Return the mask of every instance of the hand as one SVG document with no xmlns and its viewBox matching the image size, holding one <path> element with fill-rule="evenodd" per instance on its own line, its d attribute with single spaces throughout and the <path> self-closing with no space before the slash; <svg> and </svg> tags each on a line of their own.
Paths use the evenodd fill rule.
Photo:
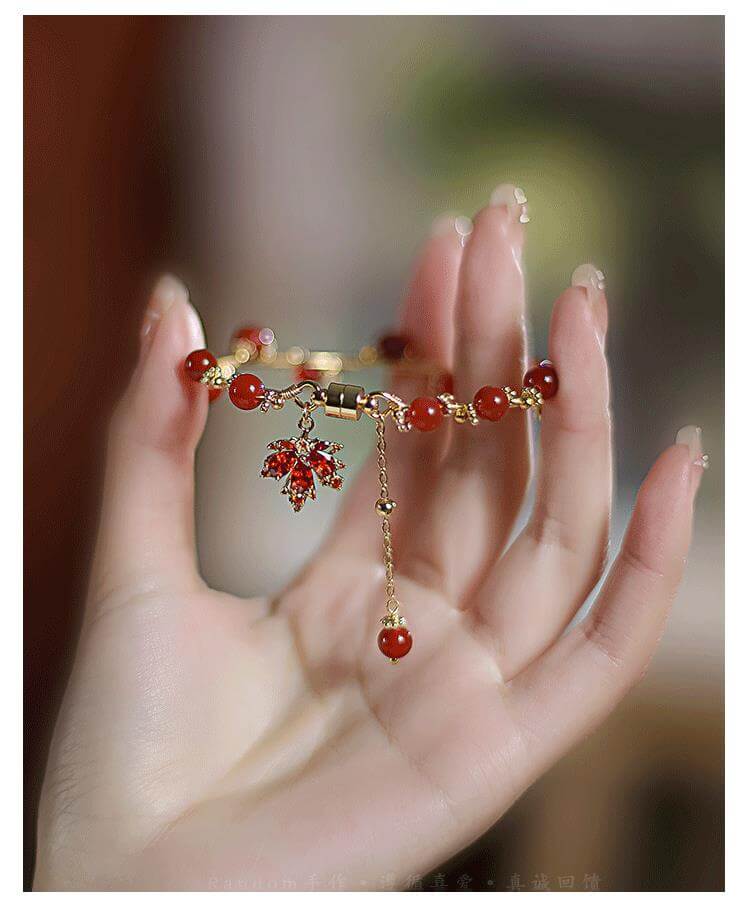
<svg viewBox="0 0 749 904">
<path fill-rule="evenodd" d="M 373 462 L 348 491 L 332 540 L 279 599 L 239 599 L 206 587 L 196 568 L 193 504 L 193 456 L 207 417 L 207 391 L 181 377 L 182 360 L 205 340 L 184 288 L 171 279 L 158 285 L 146 315 L 139 366 L 113 421 L 101 524 L 78 655 L 55 733 L 40 808 L 36 889 L 308 889 L 314 880 L 354 889 L 376 888 L 384 875 L 398 887 L 443 861 L 488 829 L 529 785 L 600 721 L 644 673 L 682 575 L 701 470 L 694 441 L 672 445 L 656 461 L 640 490 L 623 546 L 589 616 L 565 633 L 565 628 L 602 574 L 607 550 L 611 489 L 611 444 L 606 355 L 607 301 L 595 286 L 566 288 L 553 308 L 548 352 L 560 376 L 559 394 L 544 407 L 536 500 L 527 524 L 508 547 L 530 474 L 529 416 L 512 411 L 500 424 L 443 428 L 439 435 L 389 435 L 398 595 L 415 641 L 410 655 L 394 667 L 375 648 L 383 602 L 380 524 L 373 507 L 378 485 Z M 464 250 L 454 231 L 433 235 L 423 248 L 401 320 L 419 348 L 455 372 L 457 397 L 468 398 L 486 382 L 519 384 L 525 364 L 524 289 L 520 262 L 524 234 L 515 204 L 482 209 Z M 419 388 L 402 383 L 394 388 L 407 394 Z"/>
</svg>

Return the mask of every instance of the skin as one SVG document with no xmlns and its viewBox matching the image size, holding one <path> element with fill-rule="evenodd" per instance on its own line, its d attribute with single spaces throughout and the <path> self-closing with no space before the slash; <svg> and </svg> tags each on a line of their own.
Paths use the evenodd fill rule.
<svg viewBox="0 0 749 904">
<path fill-rule="evenodd" d="M 611 442 L 605 338 L 607 315 L 603 292 L 567 287 L 553 307 L 548 351 L 560 374 L 560 393 L 543 408 L 537 493 L 528 523 L 508 546 L 531 476 L 529 416 L 511 411 L 500 424 L 441 428 L 438 434 L 389 435 L 398 595 L 415 639 L 412 652 L 393 667 L 374 645 L 383 604 L 380 523 L 372 508 L 377 489 L 374 461 L 348 489 L 334 533 L 336 554 L 322 552 L 278 598 L 240 599 L 208 588 L 197 571 L 194 532 L 194 453 L 207 419 L 207 392 L 180 373 L 185 355 L 205 344 L 199 320 L 178 281 L 161 280 L 145 315 L 140 361 L 111 428 L 102 516 L 78 654 L 53 741 L 40 805 L 36 889 L 122 889 L 309 888 L 333 878 L 342 888 L 378 887 L 384 875 L 395 888 L 447 859 L 493 825 L 527 787 L 604 718 L 643 674 L 658 641 L 684 569 L 701 470 L 686 444 L 670 446 L 657 459 L 641 488 L 624 542 L 589 616 L 565 633 L 570 620 L 599 579 L 606 559 L 611 498 Z M 436 233 L 425 243 L 404 303 L 401 322 L 420 348 L 454 372 L 456 397 L 467 398 L 487 382 L 519 384 L 526 362 L 521 224 L 513 204 L 484 208 L 464 249 L 454 231 Z M 413 378 L 392 387 L 406 396 L 420 394 Z"/>
</svg>

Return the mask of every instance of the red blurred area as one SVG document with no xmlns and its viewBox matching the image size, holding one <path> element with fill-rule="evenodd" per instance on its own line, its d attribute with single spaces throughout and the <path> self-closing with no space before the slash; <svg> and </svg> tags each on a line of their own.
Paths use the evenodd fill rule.
<svg viewBox="0 0 749 904">
<path fill-rule="evenodd" d="M 85 588 L 87 562 L 97 515 L 97 498 L 106 421 L 114 401 L 124 386 L 136 352 L 138 320 L 152 270 L 168 256 L 169 234 L 163 213 L 169 190 L 162 161 L 167 152 L 161 128 L 160 92 L 154 90 L 163 22 L 146 17 L 26 17 L 24 29 L 24 287 L 25 304 L 24 347 L 25 521 L 24 525 L 25 637 L 25 874 L 27 885 L 32 869 L 35 815 L 48 740 L 70 662 Z"/>
</svg>

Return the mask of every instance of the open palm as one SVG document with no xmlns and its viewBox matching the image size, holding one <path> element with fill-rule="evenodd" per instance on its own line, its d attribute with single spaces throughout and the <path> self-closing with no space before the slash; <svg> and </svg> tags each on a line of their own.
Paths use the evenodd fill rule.
<svg viewBox="0 0 749 904">
<path fill-rule="evenodd" d="M 565 632 L 605 566 L 611 493 L 611 449 L 605 352 L 606 300 L 593 269 L 584 269 L 554 305 L 548 351 L 560 375 L 560 393 L 544 407 L 536 498 L 528 523 L 509 544 L 530 477 L 529 418 L 512 411 L 501 423 L 390 437 L 398 595 L 415 641 L 410 655 L 394 667 L 375 648 L 384 592 L 373 462 L 349 489 L 332 535 L 302 575 L 278 599 L 240 599 L 207 588 L 196 570 L 193 517 L 193 455 L 206 419 L 207 392 L 180 377 L 184 356 L 204 343 L 198 318 L 176 280 L 160 281 L 146 315 L 139 366 L 113 422 L 102 519 L 78 657 L 56 729 L 41 801 L 36 889 L 252 889 L 397 887 L 438 864 L 486 830 L 536 778 L 608 713 L 646 668 L 681 577 L 691 530 L 693 500 L 700 478 L 698 433 L 691 429 L 661 455 L 644 483 L 621 551 L 589 616 Z M 525 364 L 523 230 L 512 198 L 481 211 L 465 249 L 453 230 L 438 231 L 426 242 L 404 305 L 403 326 L 420 350 L 454 372 L 457 398 L 468 398 L 485 383 L 518 384 Z M 418 394 L 418 383 L 400 383 L 395 391 Z"/>
</svg>

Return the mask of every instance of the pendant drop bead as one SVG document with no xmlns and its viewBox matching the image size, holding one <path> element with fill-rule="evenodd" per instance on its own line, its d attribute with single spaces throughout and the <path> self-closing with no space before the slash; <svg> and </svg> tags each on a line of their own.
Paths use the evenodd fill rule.
<svg viewBox="0 0 749 904">
<path fill-rule="evenodd" d="M 378 635 L 378 646 L 381 652 L 387 657 L 392 660 L 397 660 L 405 656 L 411 650 L 413 641 L 410 633 L 404 625 L 397 627 L 383 627 Z"/>
</svg>

